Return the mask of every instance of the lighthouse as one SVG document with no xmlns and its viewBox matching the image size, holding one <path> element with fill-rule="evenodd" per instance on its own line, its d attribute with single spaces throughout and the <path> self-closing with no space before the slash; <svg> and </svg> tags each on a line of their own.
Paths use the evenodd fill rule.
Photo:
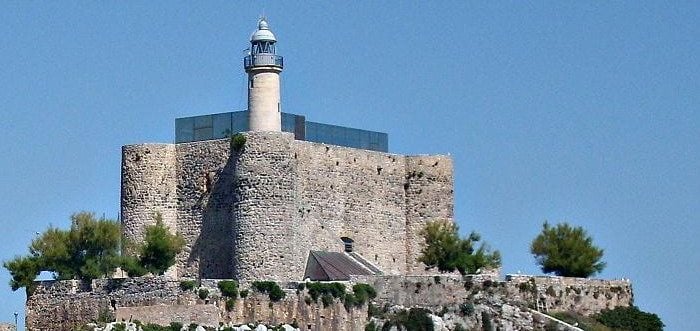
<svg viewBox="0 0 700 331">
<path fill-rule="evenodd" d="M 283 67 L 283 57 L 276 54 L 276 39 L 269 27 L 265 18 L 261 18 L 258 22 L 257 30 L 252 33 L 250 40 L 251 45 L 250 52 L 244 59 L 244 68 L 248 76 L 248 97 L 249 131 L 281 131 L 280 77 Z"/>
</svg>

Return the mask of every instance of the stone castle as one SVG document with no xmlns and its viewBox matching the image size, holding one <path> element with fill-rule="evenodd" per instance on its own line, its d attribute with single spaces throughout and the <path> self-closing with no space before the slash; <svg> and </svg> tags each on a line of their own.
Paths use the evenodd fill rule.
<svg viewBox="0 0 700 331">
<path fill-rule="evenodd" d="M 111 321 L 137 321 L 166 325 L 172 322 L 195 323 L 212 328 L 256 322 L 276 326 L 286 323 L 299 325 L 295 330 L 368 330 L 376 321 L 380 325 L 398 311 L 417 307 L 428 311 L 435 330 L 581 330 L 543 313 L 561 311 L 589 316 L 606 309 L 633 304 L 633 294 L 630 281 L 513 275 L 507 275 L 504 282 L 496 272 L 462 276 L 428 270 L 417 260 L 424 243 L 420 232 L 429 220 L 453 220 L 453 168 L 450 156 L 406 156 L 389 153 L 386 134 L 304 121 L 304 117 L 281 112 L 280 77 L 284 59 L 275 53 L 276 38 L 263 19 L 251 37 L 251 52 L 243 61 L 248 77 L 248 111 L 177 119 L 175 144 L 134 144 L 122 148 L 121 222 L 124 236 L 135 242 L 143 241 L 145 228 L 160 217 L 171 232 L 181 234 L 187 242 L 175 265 L 163 276 L 37 282 L 26 302 L 27 330 L 44 331 L 80 330 L 88 323 Z M 355 284 L 370 284 L 378 294 L 371 302 L 353 306 L 339 298 L 315 300 L 304 287 L 307 281 L 343 281 L 350 288 Z M 286 295 L 282 300 L 274 300 L 251 283 L 262 279 L 278 282 Z M 243 291 L 233 305 L 218 288 L 222 281 L 230 279 L 238 280 Z M 183 287 L 183 283 L 196 283 L 197 289 Z"/>
<path fill-rule="evenodd" d="M 241 281 L 260 279 L 282 281 L 303 280 L 311 252 L 348 252 L 346 264 L 357 264 L 370 272 L 394 275 L 421 274 L 425 267 L 417 261 L 422 241 L 419 232 L 427 221 L 453 219 L 453 187 L 452 160 L 447 156 L 407 156 L 295 139 L 299 134 L 282 132 L 280 98 L 280 74 L 283 68 L 282 57 L 275 53 L 276 40 L 264 19 L 251 37 L 251 54 L 245 58 L 244 66 L 249 77 L 248 96 L 248 132 L 243 133 L 246 143 L 238 149 L 232 148 L 229 138 L 170 144 L 144 144 L 124 146 L 122 152 L 122 184 L 121 213 L 125 237 L 138 242 L 143 238 L 144 226 L 154 223 L 154 216 L 158 212 L 169 229 L 184 236 L 186 245 L 171 273 L 179 277 L 202 278 L 232 278 Z"/>
</svg>

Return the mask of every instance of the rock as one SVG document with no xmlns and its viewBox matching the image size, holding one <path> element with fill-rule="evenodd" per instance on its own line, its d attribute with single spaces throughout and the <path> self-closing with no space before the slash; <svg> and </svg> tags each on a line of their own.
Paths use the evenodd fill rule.
<svg viewBox="0 0 700 331">
<path fill-rule="evenodd" d="M 206 329 L 200 325 L 194 330 L 197 331 L 206 331 Z"/>
<path fill-rule="evenodd" d="M 442 318 L 441 317 L 436 315 L 431 314 L 429 315 L 432 321 L 434 328 L 434 330 L 439 331 L 448 331 L 444 322 Z"/>
<path fill-rule="evenodd" d="M 296 331 L 300 329 L 295 328 L 288 324 L 283 324 L 285 325 L 282 325 L 283 330 L 286 331 Z"/>
<path fill-rule="evenodd" d="M 243 325 L 238 328 L 238 331 L 250 331 L 252 330 L 249 326 L 245 325 Z"/>
<path fill-rule="evenodd" d="M 255 331 L 267 331 L 268 329 L 265 325 L 259 324 L 255 329 Z"/>
</svg>

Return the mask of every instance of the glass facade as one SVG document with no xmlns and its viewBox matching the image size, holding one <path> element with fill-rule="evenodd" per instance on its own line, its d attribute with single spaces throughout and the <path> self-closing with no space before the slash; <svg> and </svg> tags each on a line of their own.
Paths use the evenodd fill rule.
<svg viewBox="0 0 700 331">
<path fill-rule="evenodd" d="M 294 133 L 295 139 L 375 151 L 388 152 L 388 135 L 384 133 L 306 121 L 304 116 L 286 113 L 282 113 L 282 131 Z M 181 118 L 175 120 L 176 132 L 175 142 L 179 143 L 226 138 L 236 133 L 248 131 L 248 111 L 243 111 L 223 113 Z"/>
</svg>

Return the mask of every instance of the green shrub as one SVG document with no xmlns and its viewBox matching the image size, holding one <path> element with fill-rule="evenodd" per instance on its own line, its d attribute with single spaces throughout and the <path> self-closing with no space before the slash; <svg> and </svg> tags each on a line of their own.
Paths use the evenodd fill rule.
<svg viewBox="0 0 700 331">
<path fill-rule="evenodd" d="M 238 297 L 238 283 L 235 281 L 229 280 L 231 281 L 220 281 L 217 285 L 223 296 L 235 299 L 236 298 Z"/>
<path fill-rule="evenodd" d="M 121 256 L 119 260 L 119 264 L 122 270 L 123 270 L 127 273 L 129 277 L 140 277 L 148 273 L 148 270 L 141 265 L 139 260 L 135 257 L 131 256 Z"/>
<path fill-rule="evenodd" d="M 196 282 L 193 280 L 184 280 L 180 282 L 180 287 L 182 291 L 190 291 L 194 289 L 196 285 Z"/>
<path fill-rule="evenodd" d="M 371 285 L 360 283 L 353 285 L 353 290 L 355 305 L 360 306 L 366 302 L 373 299 L 377 296 L 376 291 Z"/>
<path fill-rule="evenodd" d="M 249 292 L 249 290 L 247 289 L 243 290 L 241 290 L 240 293 L 239 292 L 241 298 L 246 298 L 248 296 Z"/>
<path fill-rule="evenodd" d="M 328 307 L 329 306 L 333 303 L 334 297 L 329 294 L 323 294 L 321 297 L 322 303 L 324 308 Z"/>
<path fill-rule="evenodd" d="M 383 331 L 389 331 L 393 326 L 400 330 L 419 330 L 432 331 L 434 330 L 434 326 L 428 310 L 421 308 L 412 308 L 407 311 L 405 310 L 397 312 L 389 318 L 382 328 Z"/>
<path fill-rule="evenodd" d="M 200 288 L 198 292 L 198 294 L 199 298 L 203 300 L 207 298 L 208 298 L 209 294 L 209 290 L 205 288 Z"/>
<path fill-rule="evenodd" d="M 188 331 L 196 331 L 198 325 L 194 323 L 191 323 L 188 327 Z"/>
<path fill-rule="evenodd" d="M 379 307 L 371 303 L 368 306 L 368 317 L 375 317 L 380 318 L 384 315 L 385 311 L 384 311 Z"/>
<path fill-rule="evenodd" d="M 275 283 L 276 286 L 271 289 L 269 293 L 269 297 L 271 301 L 276 302 L 280 301 L 282 299 L 286 296 L 285 292 L 276 284 Z"/>
<path fill-rule="evenodd" d="M 175 264 L 175 257 L 181 251 L 184 246 L 185 242 L 184 238 L 178 234 L 171 234 L 169 229 L 164 223 L 162 219 L 162 215 L 159 213 L 155 215 L 156 224 L 152 225 L 146 226 L 145 231 L 144 245 L 142 246 L 139 259 L 140 263 L 145 269 L 154 274 L 162 275 L 166 272 L 168 268 Z"/>
<path fill-rule="evenodd" d="M 183 325 L 182 323 L 176 322 L 171 322 L 169 326 L 171 331 L 178 331 L 182 329 Z"/>
<path fill-rule="evenodd" d="M 237 151 L 242 149 L 245 145 L 246 141 L 246 137 L 242 134 L 241 133 L 237 133 L 231 137 L 231 147 L 232 149 Z"/>
<path fill-rule="evenodd" d="M 356 297 L 352 294 L 348 293 L 344 296 L 344 307 L 348 310 L 353 307 L 357 305 Z"/>
<path fill-rule="evenodd" d="M 435 284 L 441 284 L 441 280 L 440 276 L 436 276 L 438 275 L 434 276 L 434 280 Z"/>
<path fill-rule="evenodd" d="M 460 307 L 460 313 L 464 316 L 471 316 L 474 312 L 474 305 L 470 302 L 465 302 L 461 304 L 460 303 L 459 309 Z"/>
<path fill-rule="evenodd" d="M 486 312 L 482 312 L 481 316 L 482 318 L 482 329 L 485 331 L 491 331 L 493 327 L 492 324 L 491 320 L 491 316 Z"/>
<path fill-rule="evenodd" d="M 115 325 L 114 323 L 112 330 L 115 331 L 125 331 L 126 329 L 126 325 L 123 323 L 116 323 Z"/>
<path fill-rule="evenodd" d="M 455 331 L 467 331 L 467 329 L 461 324 L 456 324 L 454 330 Z"/>
<path fill-rule="evenodd" d="M 481 241 L 481 237 L 477 233 L 473 232 L 466 238 L 460 238 L 457 225 L 450 221 L 438 220 L 427 223 L 420 233 L 425 240 L 425 245 L 418 260 L 424 263 L 428 269 L 437 267 L 440 272 L 452 272 L 456 270 L 463 275 L 476 273 L 480 269 L 484 267 L 496 267 L 500 266 L 501 260 L 500 252 L 491 250 L 488 245 Z"/>
<path fill-rule="evenodd" d="M 556 292 L 553 287 L 554 286 L 550 286 L 546 289 L 545 293 L 550 296 L 554 297 L 556 296 Z"/>
<path fill-rule="evenodd" d="M 226 300 L 225 305 L 226 311 L 230 312 L 231 311 L 235 308 L 235 298 L 230 298 Z"/>
<path fill-rule="evenodd" d="M 630 307 L 617 307 L 612 310 L 605 310 L 596 316 L 596 320 L 605 325 L 612 328 L 627 329 L 633 330 L 650 331 L 663 330 L 664 324 L 659 317 L 655 314 L 642 311 L 636 306 L 632 306 Z"/>
<path fill-rule="evenodd" d="M 367 331 L 377 331 L 378 327 L 376 325 L 374 321 L 369 321 L 365 326 L 364 330 Z"/>
<path fill-rule="evenodd" d="M 309 294 L 315 302 L 321 295 L 327 294 L 335 298 L 341 298 L 345 297 L 346 289 L 344 284 L 335 282 L 329 283 L 312 282 L 307 284 L 306 287 L 308 290 Z"/>
<path fill-rule="evenodd" d="M 267 293 L 271 301 L 275 302 L 279 301 L 285 297 L 286 295 L 277 283 L 272 281 L 256 281 L 252 283 L 254 289 L 261 293 Z"/>
</svg>

